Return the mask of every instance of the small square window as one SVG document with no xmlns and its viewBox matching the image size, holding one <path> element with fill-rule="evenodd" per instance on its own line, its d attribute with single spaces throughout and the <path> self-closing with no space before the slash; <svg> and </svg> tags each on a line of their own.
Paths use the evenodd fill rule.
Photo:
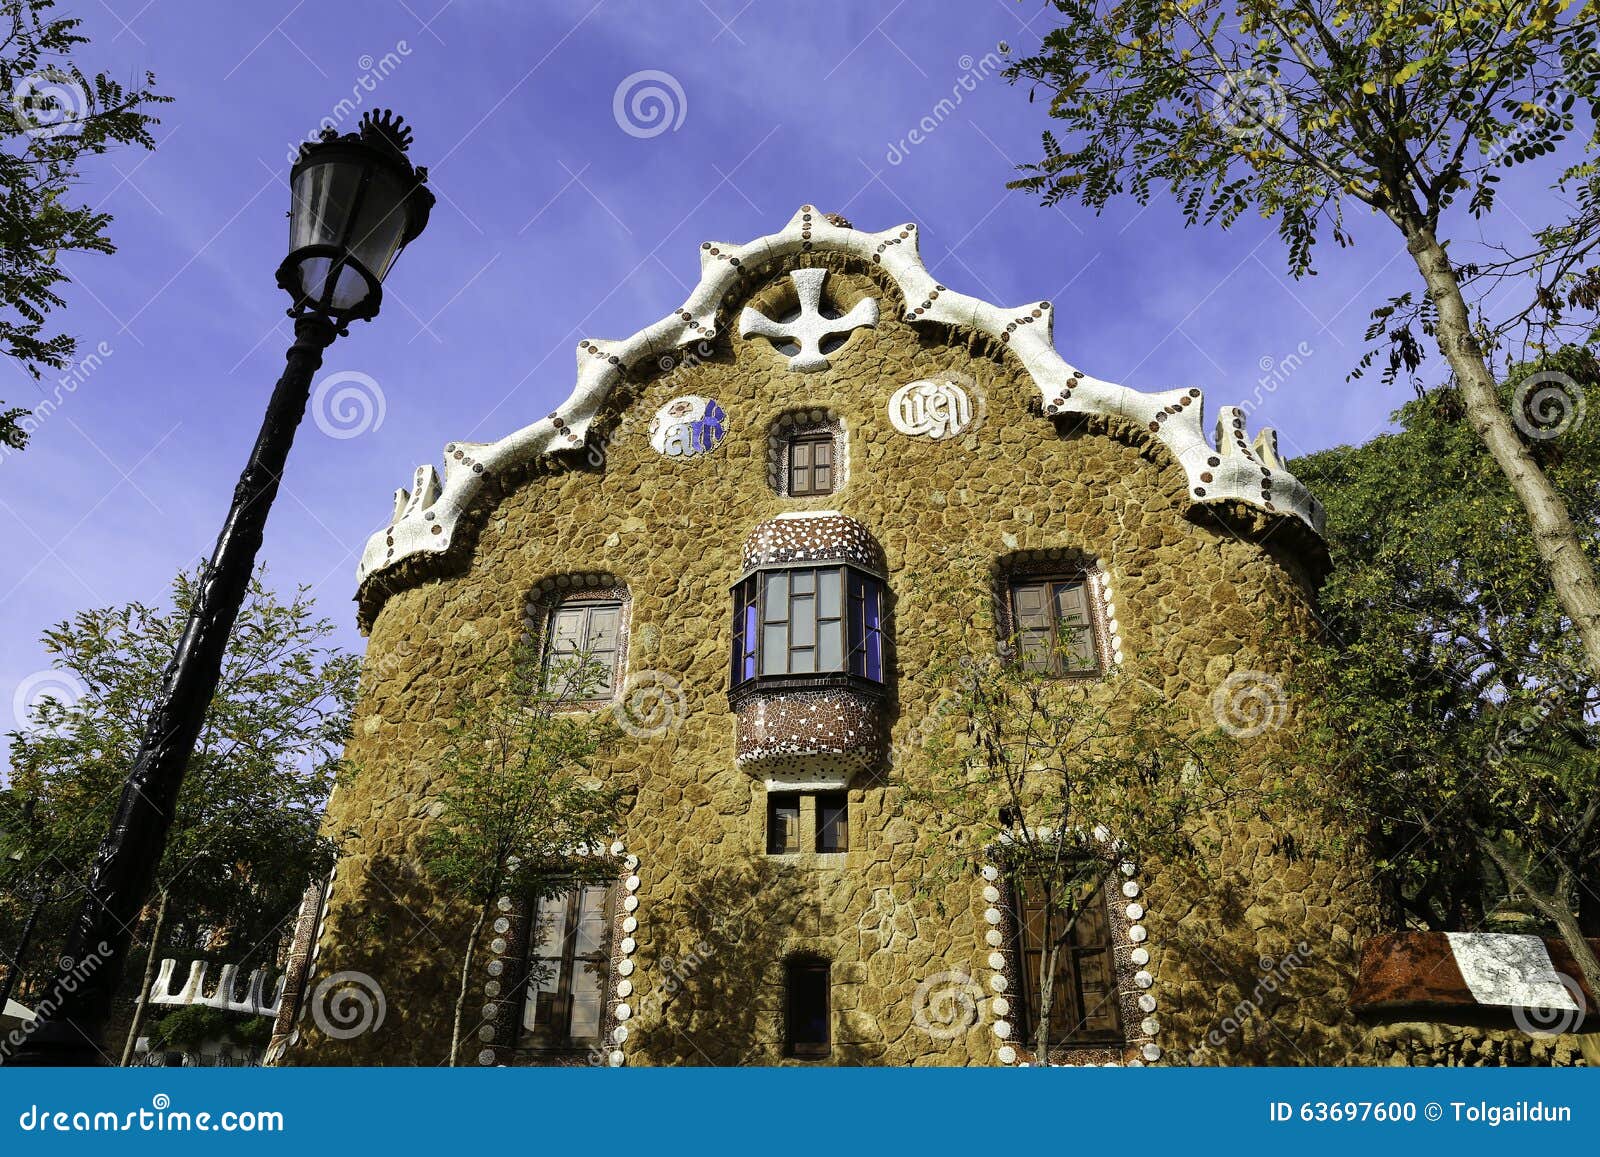
<svg viewBox="0 0 1600 1157">
<path fill-rule="evenodd" d="M 831 494 L 834 490 L 834 467 L 835 445 L 832 433 L 827 431 L 812 431 L 791 436 L 788 445 L 788 494 L 792 497 L 805 497 Z"/>
<path fill-rule="evenodd" d="M 820 853 L 840 853 L 848 851 L 849 845 L 848 805 L 846 793 L 822 793 L 816 797 L 816 851 Z"/>
<path fill-rule="evenodd" d="M 772 855 L 798 853 L 800 849 L 800 795 L 792 793 L 769 793 L 767 797 L 767 852 Z"/>
</svg>

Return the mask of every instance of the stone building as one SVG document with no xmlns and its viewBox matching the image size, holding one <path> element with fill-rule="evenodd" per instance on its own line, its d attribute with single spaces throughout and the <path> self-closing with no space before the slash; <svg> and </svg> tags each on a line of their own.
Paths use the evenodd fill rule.
<svg viewBox="0 0 1600 1157">
<path fill-rule="evenodd" d="M 611 759 L 637 790 L 611 849 L 617 882 L 544 903 L 536 921 L 518 896 L 502 898 L 471 981 L 466 1060 L 482 1064 L 1018 1064 L 1032 1059 L 1026 930 L 1016 927 L 1002 857 L 966 878 L 934 878 L 926 869 L 940 834 L 903 806 L 936 696 L 926 623 L 982 621 L 992 602 L 1021 629 L 1073 628 L 1091 696 L 1130 678 L 1157 689 L 1200 727 L 1253 705 L 1255 725 L 1238 728 L 1243 775 L 1296 766 L 1296 713 L 1278 700 L 1326 564 L 1319 504 L 1280 462 L 1271 430 L 1250 437 L 1240 411 L 1224 408 L 1210 438 L 1198 388 L 1145 393 L 1087 376 L 1055 352 L 1052 321 L 1073 299 L 1002 308 L 938 284 L 920 262 L 915 225 L 870 234 L 806 205 L 780 232 L 745 244 L 704 243 L 699 283 L 681 308 L 623 340 L 580 342 L 575 389 L 556 411 L 493 443 L 447 443 L 443 478 L 424 465 L 359 563 L 358 617 L 371 642 L 350 757 L 363 771 L 330 802 L 329 828 L 345 841 L 333 879 L 307 903 L 276 1049 L 286 1063 L 440 1063 L 447 1054 L 461 946 L 473 914 L 434 890 L 415 863 L 436 791 L 441 721 L 487 661 L 528 638 L 578 642 L 608 664 L 612 695 L 644 720 Z M 1295 855 L 1307 816 L 1229 824 L 1211 865 L 1120 862 L 1064 973 L 1060 997 L 1070 1008 L 1057 1061 L 1342 1063 L 1363 1054 L 1373 1030 L 1349 1011 L 1361 945 L 1380 925 L 1361 859 Z M 930 578 L 959 559 L 993 575 L 993 598 L 960 607 Z M 531 959 L 547 979 L 526 986 Z"/>
</svg>

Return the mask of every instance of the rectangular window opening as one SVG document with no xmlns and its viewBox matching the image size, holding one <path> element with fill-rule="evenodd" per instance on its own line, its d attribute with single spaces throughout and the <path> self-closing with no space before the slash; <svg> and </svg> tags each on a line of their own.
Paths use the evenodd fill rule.
<svg viewBox="0 0 1600 1157">
<path fill-rule="evenodd" d="M 523 1047 L 546 1050 L 569 1050 L 598 1045 L 604 1020 L 604 989 L 610 954 L 610 888 L 605 885 L 587 885 L 541 899 L 533 906 L 528 941 L 527 974 L 520 1043 Z"/>
<path fill-rule="evenodd" d="M 1030 577 L 1013 581 L 1010 585 L 1011 618 L 1019 662 L 1024 669 L 1043 675 L 1062 677 L 1099 675 L 1101 667 L 1090 609 L 1088 587 L 1081 577 L 1064 578 Z"/>
<path fill-rule="evenodd" d="M 551 612 L 548 622 L 543 660 L 544 686 L 550 693 L 576 699 L 589 699 L 610 697 L 616 688 L 620 653 L 622 602 L 615 600 L 576 600 L 562 603 Z"/>
<path fill-rule="evenodd" d="M 849 831 L 847 794 L 840 792 L 820 793 L 816 798 L 817 829 L 816 834 L 816 851 L 820 853 L 841 853 L 849 850 Z"/>
<path fill-rule="evenodd" d="M 800 795 L 795 793 L 769 793 L 767 797 L 767 853 L 771 855 L 790 854 L 800 852 Z"/>
<path fill-rule="evenodd" d="M 786 1051 L 790 1057 L 813 1059 L 828 1056 L 831 1045 L 829 979 L 830 967 L 826 960 L 792 959 L 786 963 L 785 991 Z"/>
<path fill-rule="evenodd" d="M 1047 888 L 1040 877 L 1013 877 L 1011 885 L 1016 945 L 1022 983 L 1020 998 L 1025 1041 L 1035 1040 L 1042 1007 L 1042 986 L 1051 941 L 1059 942 L 1049 1013 L 1051 1044 L 1068 1046 L 1119 1043 L 1122 1039 L 1118 989 L 1107 902 L 1100 889 L 1087 884 L 1067 901 L 1058 888 Z"/>
<path fill-rule="evenodd" d="M 790 497 L 805 497 L 831 494 L 834 488 L 833 478 L 834 442 L 832 433 L 827 431 L 814 431 L 791 436 L 788 447 L 789 460 L 788 493 Z"/>
</svg>

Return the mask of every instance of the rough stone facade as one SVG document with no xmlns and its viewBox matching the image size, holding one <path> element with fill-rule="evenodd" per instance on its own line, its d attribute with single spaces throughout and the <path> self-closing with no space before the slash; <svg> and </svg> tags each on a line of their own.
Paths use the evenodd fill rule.
<svg viewBox="0 0 1600 1157">
<path fill-rule="evenodd" d="M 1309 521 L 1263 500 L 1211 502 L 1148 421 L 1056 408 L 1010 344 L 974 327 L 920 322 L 897 277 L 844 245 L 813 244 L 809 215 L 804 243 L 768 244 L 766 261 L 748 261 L 691 356 L 649 356 L 624 365 L 577 448 L 559 442 L 514 469 L 500 465 L 445 531 L 451 550 L 402 558 L 394 527 L 364 563 L 360 610 L 371 637 L 350 758 L 362 772 L 331 801 L 327 829 L 344 839 L 286 1063 L 439 1063 L 446 1057 L 460 950 L 473 914 L 431 888 L 415 858 L 439 784 L 434 763 L 443 721 L 489 657 L 506 654 L 529 628 L 529 597 L 604 578 L 627 588 L 625 694 L 642 687 L 670 696 L 671 727 L 617 748 L 612 772 L 638 785 L 616 852 L 619 874 L 604 1046 L 578 1064 L 784 1064 L 783 962 L 797 952 L 831 961 L 833 1064 L 992 1064 L 1018 1057 L 1008 1043 L 1003 963 L 984 877 L 931 883 L 926 868 L 939 834 L 904 808 L 900 786 L 918 776 L 918 728 L 936 704 L 927 622 L 968 623 L 973 647 L 994 645 L 985 605 L 950 605 L 931 577 L 962 561 L 991 566 L 1018 554 L 1089 560 L 1104 586 L 1098 642 L 1121 671 L 1179 704 L 1198 728 L 1216 725 L 1217 696 L 1263 675 L 1283 686 L 1325 556 Z M 1212 864 L 1131 864 L 1115 898 L 1127 1044 L 1083 1059 L 1171 1063 L 1347 1063 L 1380 1055 L 1347 1006 L 1360 941 L 1377 928 L 1377 907 L 1360 860 L 1296 855 L 1310 821 L 1290 814 L 1228 827 Z M 869 529 L 886 554 L 889 595 L 888 760 L 861 769 L 848 784 L 851 836 L 848 852 L 765 855 L 765 782 L 738 764 L 735 714 L 728 701 L 733 586 L 744 572 L 743 547 L 757 525 L 789 511 L 839 511 Z M 771 337 L 734 332 L 747 305 L 776 318 L 793 305 L 792 269 L 828 270 L 823 296 L 838 318 L 875 299 L 878 319 L 820 347 L 828 368 L 796 373 Z M 509 1044 L 520 1010 L 508 980 L 526 913 L 508 896 L 503 917 L 486 931 L 468 1015 L 468 1063 L 529 1063 Z M 820 498 L 780 497 L 768 436 L 810 410 L 839 430 L 842 489 Z M 944 437 L 902 432 L 890 415 L 895 392 L 922 380 L 962 382 L 973 408 L 965 427 Z M 650 416 L 684 395 L 721 404 L 721 436 L 709 451 L 666 457 L 650 441 Z M 364 974 L 382 994 L 382 1022 L 348 1037 L 310 1007 L 316 986 L 339 973 Z M 1294 771 L 1298 731 L 1294 711 L 1273 707 L 1272 726 L 1240 740 L 1241 776 Z M 956 985 L 956 1023 L 929 1031 L 929 985 Z M 1259 978 L 1293 953 L 1296 963 L 1261 1001 Z M 396 512 L 425 525 L 414 495 L 402 491 Z M 818 819 L 808 797 L 800 821 L 803 848 Z M 483 462 L 482 448 L 453 444 L 451 454 Z"/>
</svg>

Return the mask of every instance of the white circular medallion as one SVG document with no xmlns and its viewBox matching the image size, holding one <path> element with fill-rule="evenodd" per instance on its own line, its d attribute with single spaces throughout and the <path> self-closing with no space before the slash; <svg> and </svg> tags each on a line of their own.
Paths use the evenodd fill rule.
<svg viewBox="0 0 1600 1157">
<path fill-rule="evenodd" d="M 972 424 L 972 404 L 965 390 L 948 376 L 941 379 L 920 379 L 900 387 L 891 397 L 888 404 L 888 417 L 897 431 L 910 436 L 926 436 L 933 440 L 942 440 L 959 434 Z"/>
</svg>

